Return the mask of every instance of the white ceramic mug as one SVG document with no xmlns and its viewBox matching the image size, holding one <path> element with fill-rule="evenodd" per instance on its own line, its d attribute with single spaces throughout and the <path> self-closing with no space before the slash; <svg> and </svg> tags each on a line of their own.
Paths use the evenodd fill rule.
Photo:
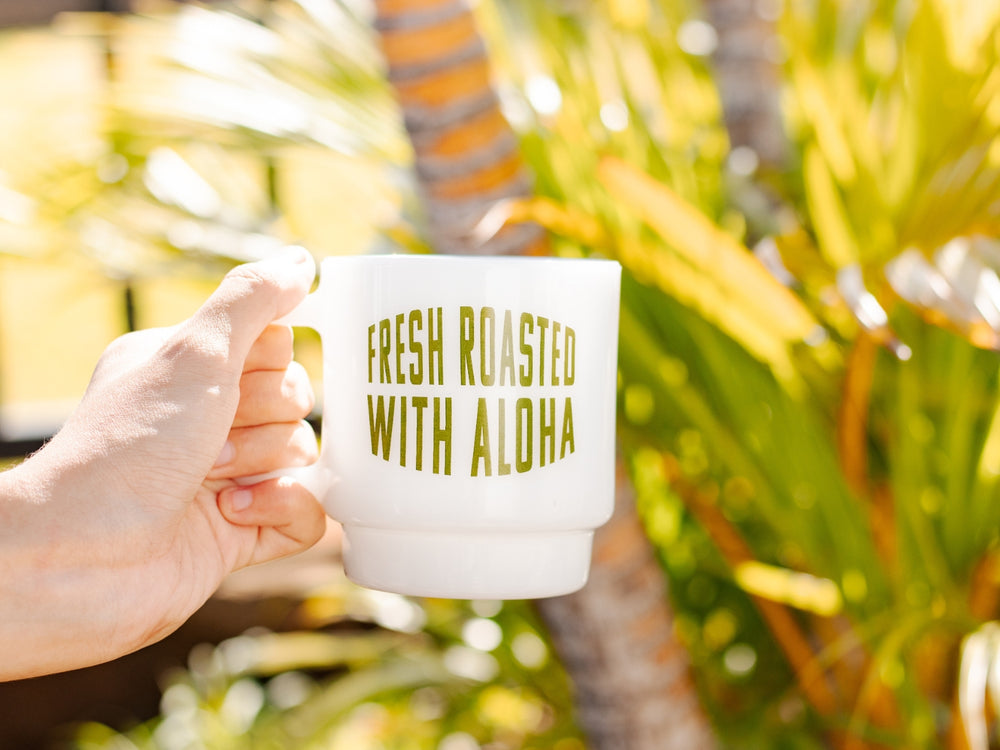
<svg viewBox="0 0 1000 750">
<path fill-rule="evenodd" d="M 323 341 L 323 417 L 320 461 L 297 474 L 317 494 L 330 516 L 342 523 L 346 575 L 366 587 L 420 596 L 509 599 L 553 596 L 581 589 L 588 577 L 593 530 L 609 518 L 614 504 L 615 412 L 620 266 L 612 260 L 383 255 L 323 259 L 318 289 L 280 323 L 315 328 Z"/>
</svg>

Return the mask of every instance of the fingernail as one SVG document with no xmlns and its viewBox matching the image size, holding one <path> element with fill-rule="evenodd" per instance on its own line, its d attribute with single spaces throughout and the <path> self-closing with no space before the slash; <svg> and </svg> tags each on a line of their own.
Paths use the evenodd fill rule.
<svg viewBox="0 0 1000 750">
<path fill-rule="evenodd" d="M 238 489 L 231 493 L 230 498 L 231 507 L 233 511 L 238 512 L 245 510 L 252 504 L 252 491 L 248 489 Z"/>
<path fill-rule="evenodd" d="M 232 442 L 227 440 L 220 452 L 214 466 L 219 467 L 229 464 L 235 457 L 236 452 L 234 444 Z"/>
</svg>

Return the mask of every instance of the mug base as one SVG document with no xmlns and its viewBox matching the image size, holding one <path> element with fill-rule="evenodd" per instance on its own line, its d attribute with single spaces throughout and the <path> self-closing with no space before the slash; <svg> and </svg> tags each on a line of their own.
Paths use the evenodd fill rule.
<svg viewBox="0 0 1000 750">
<path fill-rule="evenodd" d="M 408 531 L 345 525 L 343 537 L 345 571 L 352 581 L 368 588 L 415 596 L 460 599 L 521 599 L 550 597 L 571 593 L 583 587 L 588 579 L 593 530 L 535 532 L 531 533 Z"/>
</svg>

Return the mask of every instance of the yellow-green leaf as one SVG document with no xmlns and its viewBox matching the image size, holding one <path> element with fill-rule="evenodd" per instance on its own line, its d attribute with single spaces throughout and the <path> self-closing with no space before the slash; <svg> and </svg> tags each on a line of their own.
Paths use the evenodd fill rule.
<svg viewBox="0 0 1000 750">
<path fill-rule="evenodd" d="M 834 181 L 823 155 L 815 145 L 809 145 L 806 150 L 803 167 L 807 201 L 812 215 L 814 227 L 819 241 L 820 250 L 834 268 L 843 268 L 858 262 L 859 252 L 848 218 Z"/>
<path fill-rule="evenodd" d="M 853 182 L 857 172 L 852 151 L 846 136 L 841 127 L 838 110 L 831 101 L 832 97 L 824 79 L 806 59 L 799 60 L 793 70 L 795 90 L 801 99 L 800 103 L 803 116 L 813 128 L 817 140 L 839 182 L 846 184 Z"/>
<path fill-rule="evenodd" d="M 702 213 L 675 193 L 667 186 L 620 160 L 609 158 L 600 162 L 599 173 L 602 181 L 623 208 L 631 210 L 641 218 L 684 260 L 715 283 L 730 307 L 763 323 L 777 336 L 786 341 L 804 340 L 816 331 L 817 321 L 800 300 L 776 280 L 747 249 L 715 225 Z"/>
</svg>

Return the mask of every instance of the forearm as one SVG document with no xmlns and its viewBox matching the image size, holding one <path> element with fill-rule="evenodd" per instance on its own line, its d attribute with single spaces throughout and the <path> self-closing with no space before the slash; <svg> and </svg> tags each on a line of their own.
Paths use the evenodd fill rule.
<svg viewBox="0 0 1000 750">
<path fill-rule="evenodd" d="M 80 539 L 73 539 L 72 523 L 50 497 L 46 496 L 45 484 L 24 466 L 0 474 L 0 681 L 83 667 L 113 658 L 132 649 L 137 638 L 120 615 L 121 600 L 115 595 L 130 571 L 110 569 L 102 555 L 86 550 Z"/>
</svg>

